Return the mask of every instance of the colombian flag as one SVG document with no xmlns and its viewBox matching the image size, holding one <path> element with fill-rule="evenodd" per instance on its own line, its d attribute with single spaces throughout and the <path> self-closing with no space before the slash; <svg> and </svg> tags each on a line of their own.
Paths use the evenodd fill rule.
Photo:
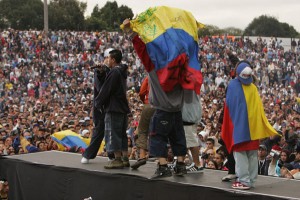
<svg viewBox="0 0 300 200">
<path fill-rule="evenodd" d="M 163 6 L 158 7 L 153 7 L 138 15 L 135 19 L 131 20 L 130 25 L 133 31 L 137 32 L 141 39 L 146 45 L 147 52 L 153 64 L 161 86 L 162 86 L 163 90 L 167 92 L 173 90 L 174 86 L 179 83 L 184 89 L 193 90 L 199 94 L 202 81 L 202 77 L 200 65 L 198 61 L 198 28 L 202 28 L 205 26 L 197 22 L 191 13 L 180 9 Z"/>
<path fill-rule="evenodd" d="M 227 90 L 226 96 L 226 100 L 224 106 L 224 115 L 222 129 L 222 138 L 229 152 L 231 152 L 234 145 L 244 142 L 265 138 L 271 136 L 277 135 L 277 131 L 270 125 L 265 115 L 263 105 L 259 96 L 257 89 L 255 85 L 251 83 L 250 85 L 244 85 L 237 79 L 233 79 L 229 84 Z"/>
<path fill-rule="evenodd" d="M 67 130 L 63 131 L 57 132 L 52 135 L 51 136 L 53 140 L 57 142 L 59 150 L 63 150 L 62 151 L 66 148 L 63 147 L 71 148 L 75 146 L 77 147 L 81 147 L 82 149 L 86 149 L 90 142 L 90 138 L 84 138 L 78 134 L 70 130 Z"/>
</svg>

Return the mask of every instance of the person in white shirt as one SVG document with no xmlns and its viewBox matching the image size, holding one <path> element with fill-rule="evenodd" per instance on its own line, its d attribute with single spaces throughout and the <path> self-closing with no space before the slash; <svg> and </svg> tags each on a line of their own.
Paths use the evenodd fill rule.
<svg viewBox="0 0 300 200">
<path fill-rule="evenodd" d="M 224 83 L 224 79 L 221 77 L 220 73 L 218 73 L 216 78 L 215 79 L 215 84 L 217 88 L 223 81 Z"/>
</svg>

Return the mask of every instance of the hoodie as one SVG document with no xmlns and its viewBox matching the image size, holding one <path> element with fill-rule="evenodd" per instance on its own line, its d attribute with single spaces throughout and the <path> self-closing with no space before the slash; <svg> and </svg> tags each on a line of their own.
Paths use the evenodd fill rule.
<svg viewBox="0 0 300 200">
<path fill-rule="evenodd" d="M 126 95 L 127 87 L 127 65 L 124 65 L 120 64 L 120 65 L 113 68 L 110 71 L 107 75 L 104 83 L 99 93 L 95 99 L 95 106 L 99 111 L 104 105 L 105 112 L 111 112 L 124 113 L 126 114 L 130 112 Z"/>
</svg>

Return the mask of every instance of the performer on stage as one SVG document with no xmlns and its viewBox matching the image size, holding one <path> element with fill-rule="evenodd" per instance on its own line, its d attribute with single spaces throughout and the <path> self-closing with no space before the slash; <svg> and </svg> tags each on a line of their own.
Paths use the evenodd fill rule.
<svg viewBox="0 0 300 200">
<path fill-rule="evenodd" d="M 159 161 L 157 170 L 151 178 L 159 178 L 172 176 L 171 170 L 167 164 L 168 150 L 167 145 L 169 141 L 173 153 L 178 159 L 174 168 L 174 174 L 180 176 L 187 173 L 184 161 L 187 150 L 186 140 L 184 132 L 182 116 L 182 108 L 185 100 L 184 91 L 189 90 L 194 91 L 199 95 L 202 82 L 202 76 L 198 59 L 198 42 L 197 29 L 201 24 L 196 21 L 190 13 L 182 10 L 160 6 L 162 7 L 150 8 L 135 19 L 131 21 L 128 19 L 124 20 L 122 27 L 132 41 L 135 50 L 144 65 L 146 70 L 149 74 L 150 91 L 149 98 L 149 102 L 156 110 L 153 116 L 150 126 L 150 155 L 157 157 Z M 173 21 L 174 17 L 178 19 L 176 23 Z M 195 122 L 195 119 L 190 119 L 190 122 Z M 162 26 L 155 26 L 160 23 Z"/>
<path fill-rule="evenodd" d="M 128 124 L 128 116 L 127 116 L 130 111 L 128 103 L 126 94 L 127 88 L 127 70 L 128 66 L 121 64 L 122 54 L 120 50 L 113 50 L 109 52 L 108 61 L 108 65 L 111 69 L 107 76 L 99 93 L 96 99 L 95 107 L 101 110 L 104 106 L 105 116 L 105 135 L 106 149 L 108 153 L 114 153 L 115 159 L 107 163 L 103 168 L 110 169 L 120 169 L 124 167 L 129 167 L 130 165 L 128 158 L 128 140 L 127 136 L 126 131 Z"/>
<path fill-rule="evenodd" d="M 236 78 L 230 81 L 227 89 L 226 100 L 224 106 L 224 114 L 222 130 L 222 138 L 229 152 L 233 152 L 236 164 L 236 173 L 238 180 L 232 184 L 232 188 L 246 190 L 254 186 L 258 173 L 258 164 L 257 151 L 259 147 L 259 139 L 265 138 L 271 136 L 273 136 L 277 134 L 276 130 L 270 125 L 265 115 L 263 106 L 257 88 L 253 83 L 252 70 L 250 63 L 246 61 L 242 61 L 237 64 L 236 71 Z"/>
<path fill-rule="evenodd" d="M 150 155 L 157 157 L 159 161 L 157 169 L 151 179 L 173 176 L 171 170 L 167 164 L 167 155 L 168 157 L 167 144 L 169 140 L 174 155 L 178 157 L 178 161 L 174 167 L 175 175 L 179 175 L 181 176 L 187 173 L 184 162 L 184 158 L 187 152 L 186 143 L 183 126 L 181 110 L 183 103 L 183 95 L 184 95 L 182 87 L 178 84 L 171 92 L 165 92 L 159 82 L 155 71 L 154 66 L 147 53 L 145 44 L 139 37 L 134 31 L 130 36 L 132 40 L 134 48 L 149 74 L 150 89 L 149 102 L 156 110 L 153 116 L 150 126 Z M 123 23 L 126 28 L 130 29 L 130 20 L 126 19 Z"/>
<path fill-rule="evenodd" d="M 105 126 L 104 123 L 105 113 L 103 107 L 101 110 L 97 109 L 96 110 L 95 104 L 97 100 L 96 98 L 98 95 L 102 87 L 104 82 L 107 75 L 110 70 L 108 67 L 108 60 L 109 52 L 115 49 L 111 48 L 110 48 L 104 51 L 104 60 L 103 65 L 99 65 L 94 67 L 94 91 L 93 112 L 93 118 L 94 126 L 90 144 L 83 154 L 81 161 L 82 164 L 88 164 L 90 159 L 94 159 L 96 156 L 102 141 L 104 137 L 104 130 Z M 113 157 L 113 155 L 109 155 L 109 157 Z"/>
</svg>

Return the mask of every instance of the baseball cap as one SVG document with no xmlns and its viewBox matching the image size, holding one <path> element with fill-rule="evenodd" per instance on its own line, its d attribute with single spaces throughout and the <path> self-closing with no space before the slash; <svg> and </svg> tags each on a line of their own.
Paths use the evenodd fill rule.
<svg viewBox="0 0 300 200">
<path fill-rule="evenodd" d="M 103 54 L 104 57 L 108 57 L 110 52 L 115 49 L 111 48 L 108 48 L 110 49 L 106 49 L 104 52 L 104 56 Z"/>
<path fill-rule="evenodd" d="M 293 165 L 289 163 L 285 163 L 283 164 L 279 163 L 278 165 L 280 168 L 284 167 L 288 169 L 290 171 L 294 169 L 294 166 Z"/>
<path fill-rule="evenodd" d="M 206 131 L 202 131 L 197 134 L 200 135 L 203 137 L 204 137 L 208 134 L 207 133 Z"/>
<path fill-rule="evenodd" d="M 267 147 L 264 145 L 259 145 L 259 148 L 266 150 L 267 150 Z"/>
<path fill-rule="evenodd" d="M 298 162 L 294 164 L 293 167 L 295 169 L 300 169 L 300 163 Z"/>
<path fill-rule="evenodd" d="M 84 129 L 81 134 L 83 136 L 85 136 L 88 132 L 89 134 L 89 130 L 85 129 Z"/>
</svg>

